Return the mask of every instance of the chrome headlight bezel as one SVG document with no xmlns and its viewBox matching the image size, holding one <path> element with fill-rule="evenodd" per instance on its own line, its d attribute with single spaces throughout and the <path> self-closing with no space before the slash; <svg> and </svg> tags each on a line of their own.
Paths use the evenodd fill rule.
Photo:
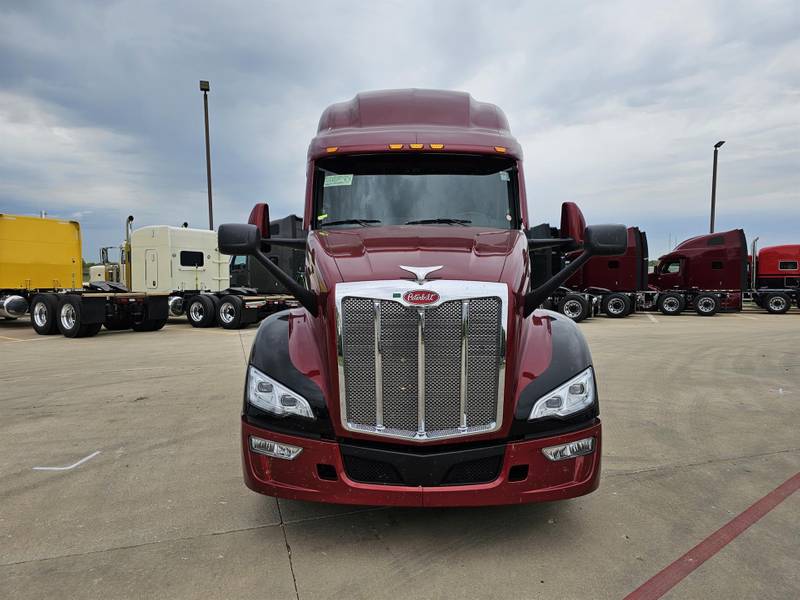
<svg viewBox="0 0 800 600">
<path fill-rule="evenodd" d="M 315 416 L 308 401 L 302 396 L 259 370 L 250 364 L 247 371 L 246 399 L 249 405 L 278 417 L 295 416 L 315 420 Z"/>
<path fill-rule="evenodd" d="M 533 406 L 528 417 L 529 421 L 547 418 L 566 418 L 590 408 L 597 402 L 597 395 L 593 367 L 590 366 L 548 393 L 540 397 Z"/>
</svg>

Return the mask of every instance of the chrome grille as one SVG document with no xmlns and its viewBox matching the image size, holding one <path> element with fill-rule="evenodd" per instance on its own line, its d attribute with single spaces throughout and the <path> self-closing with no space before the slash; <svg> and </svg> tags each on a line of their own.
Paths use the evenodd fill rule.
<svg viewBox="0 0 800 600">
<path fill-rule="evenodd" d="M 452 299 L 452 294 L 436 306 L 425 307 L 407 306 L 394 298 L 400 295 L 395 293 L 372 298 L 341 295 L 339 302 L 340 401 L 346 428 L 394 437 L 421 440 L 492 431 L 500 426 L 504 362 L 504 302 L 498 295 Z"/>
</svg>

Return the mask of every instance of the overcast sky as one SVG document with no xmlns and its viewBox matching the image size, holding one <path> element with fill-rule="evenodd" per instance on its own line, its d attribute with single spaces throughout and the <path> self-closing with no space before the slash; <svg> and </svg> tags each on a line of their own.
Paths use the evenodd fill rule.
<svg viewBox="0 0 800 600">
<path fill-rule="evenodd" d="M 269 201 L 273 218 L 302 212 L 306 150 L 323 108 L 363 90 L 410 87 L 464 90 L 503 107 L 524 150 L 531 223 L 558 222 L 561 201 L 578 201 L 590 222 L 621 222 L 647 230 L 653 258 L 668 250 L 668 242 L 707 232 L 713 143 L 727 140 L 719 155 L 717 230 L 742 227 L 762 244 L 800 242 L 800 7 L 799 1 L 618 3 L 488 2 L 312 2 L 297 2 L 7 2 L 0 5 L 0 212 L 50 215 L 78 219 L 83 226 L 85 259 L 97 259 L 97 247 L 121 242 L 125 215 L 134 214 L 137 224 L 207 225 L 202 99 L 197 80 L 209 78 L 215 223 L 245 221 L 253 202 Z"/>
</svg>

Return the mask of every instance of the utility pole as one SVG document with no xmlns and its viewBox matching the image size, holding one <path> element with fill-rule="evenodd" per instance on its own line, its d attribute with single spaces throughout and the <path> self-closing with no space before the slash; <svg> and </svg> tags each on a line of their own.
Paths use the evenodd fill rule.
<svg viewBox="0 0 800 600">
<path fill-rule="evenodd" d="M 716 188 L 717 176 L 718 152 L 719 149 L 726 141 L 719 141 L 714 145 L 713 162 L 712 187 L 711 202 L 710 225 L 710 233 L 714 233 L 715 223 Z"/>
<path fill-rule="evenodd" d="M 208 209 L 209 219 L 209 229 L 213 231 L 213 214 L 212 191 L 211 169 L 210 148 L 208 105 L 207 95 L 210 90 L 210 86 L 209 81 L 201 80 L 199 83 L 200 89 L 203 93 L 205 124 L 205 144 L 206 156 L 207 178 Z"/>
</svg>

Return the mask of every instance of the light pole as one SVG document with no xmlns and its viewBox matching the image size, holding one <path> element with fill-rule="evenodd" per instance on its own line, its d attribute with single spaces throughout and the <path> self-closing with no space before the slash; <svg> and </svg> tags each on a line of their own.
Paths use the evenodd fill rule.
<svg viewBox="0 0 800 600">
<path fill-rule="evenodd" d="M 213 231 L 213 214 L 212 191 L 211 170 L 210 147 L 209 127 L 208 106 L 208 102 L 207 95 L 210 90 L 210 86 L 209 81 L 200 80 L 199 85 L 200 89 L 203 93 L 205 124 L 205 142 L 206 156 L 207 178 L 208 207 L 209 219 L 209 229 Z"/>
<path fill-rule="evenodd" d="M 716 188 L 717 176 L 718 150 L 726 141 L 719 141 L 714 145 L 713 164 L 712 185 L 711 202 L 710 225 L 710 233 L 714 233 L 715 221 Z"/>
</svg>

